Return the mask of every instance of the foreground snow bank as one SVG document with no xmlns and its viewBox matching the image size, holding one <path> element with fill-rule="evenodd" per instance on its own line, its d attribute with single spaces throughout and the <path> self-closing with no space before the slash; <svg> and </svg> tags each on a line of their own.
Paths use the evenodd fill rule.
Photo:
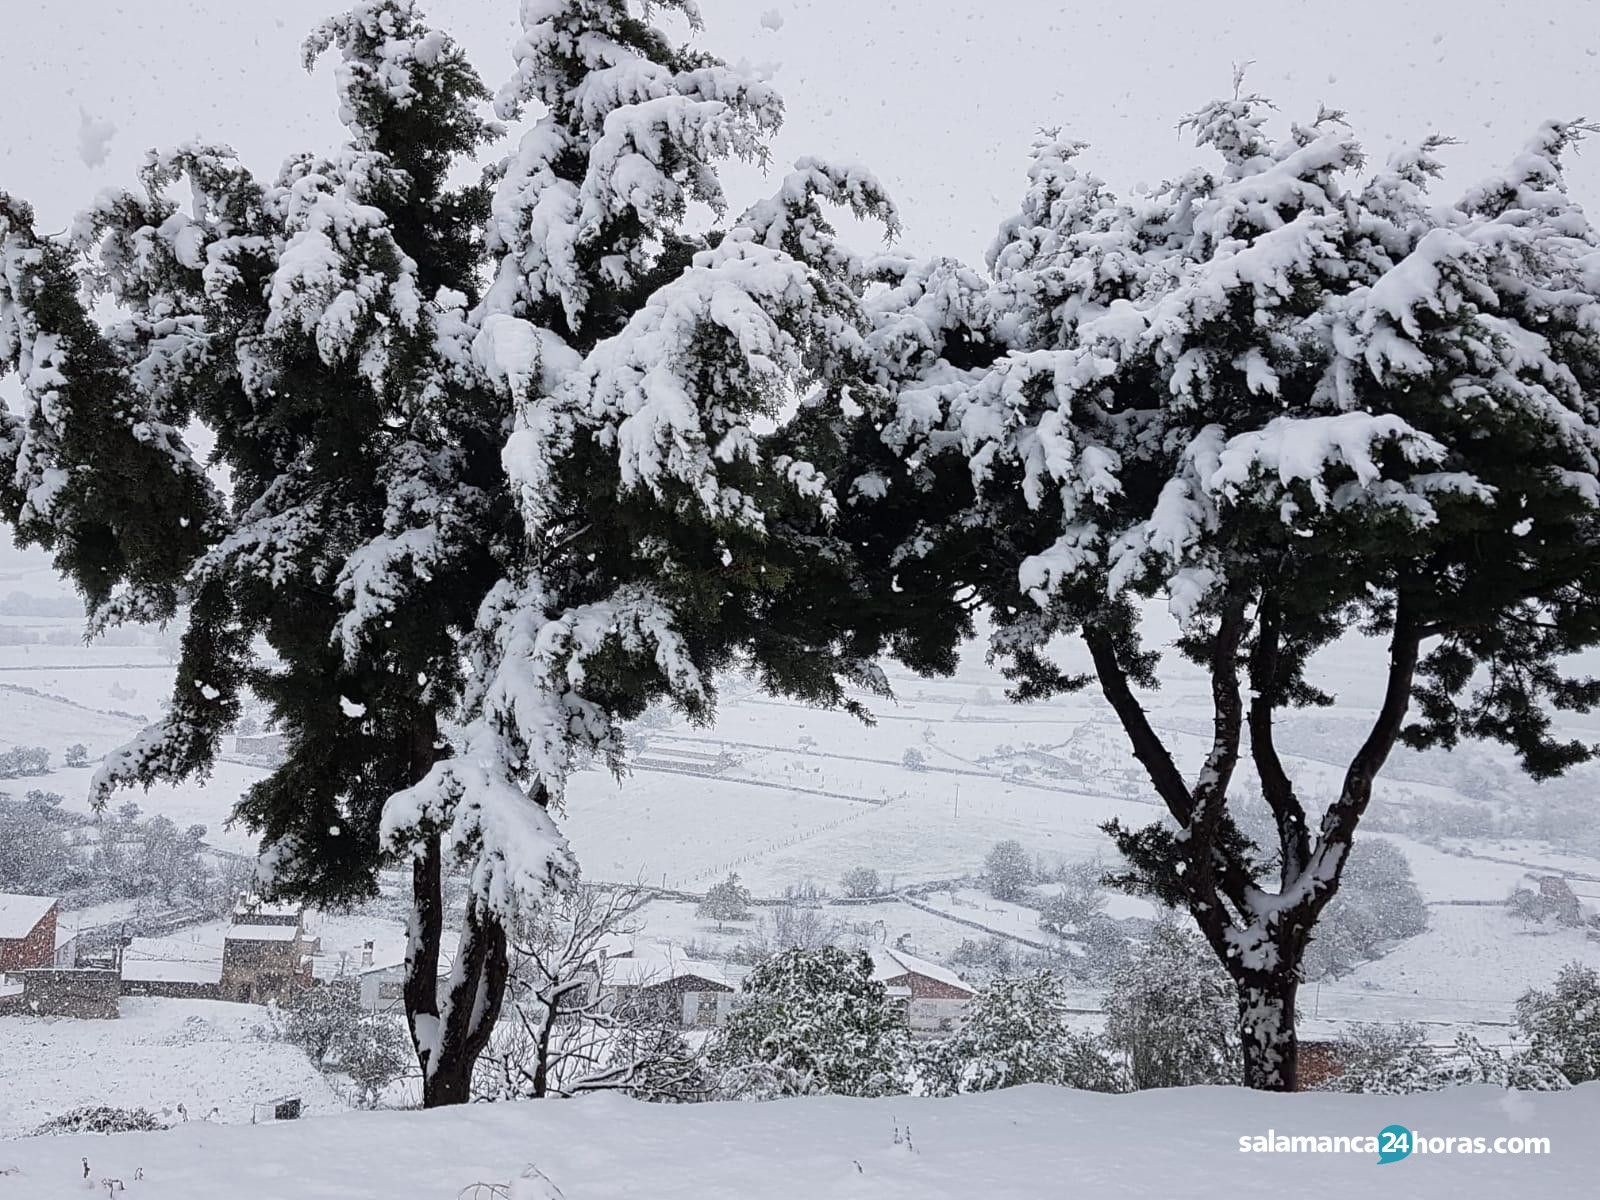
<svg viewBox="0 0 1600 1200">
<path fill-rule="evenodd" d="M 534 1163 L 568 1200 L 1031 1200 L 1135 1196 L 1256 1197 L 1359 1195 L 1469 1200 L 1478 1197 L 1586 1195 L 1599 1165 L 1600 1084 L 1561 1094 L 1508 1094 L 1482 1087 L 1401 1098 L 1309 1094 L 1276 1098 L 1232 1089 L 1181 1089 L 1118 1097 L 1034 1087 L 950 1100 L 811 1099 L 758 1105 L 652 1106 L 611 1097 L 487 1106 L 436 1112 L 351 1113 L 255 1127 L 184 1126 L 164 1133 L 0 1140 L 0 1195 L 80 1200 L 86 1193 L 81 1160 L 87 1156 L 93 1178 L 122 1178 L 118 1200 L 278 1200 L 306 1196 L 359 1200 L 450 1200 L 475 1181 L 507 1183 Z M 1241 1154 L 1239 1137 L 1266 1134 L 1371 1135 L 1396 1122 L 1428 1136 L 1548 1137 L 1552 1152 L 1541 1157 L 1429 1155 L 1381 1166 L 1368 1154 Z"/>
</svg>

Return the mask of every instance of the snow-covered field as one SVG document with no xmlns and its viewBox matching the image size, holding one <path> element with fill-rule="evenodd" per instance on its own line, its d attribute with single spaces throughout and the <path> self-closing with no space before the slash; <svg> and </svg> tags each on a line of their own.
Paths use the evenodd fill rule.
<svg viewBox="0 0 1600 1200">
<path fill-rule="evenodd" d="M 250 1123 L 255 1105 L 286 1095 L 300 1096 L 308 1112 L 325 1113 L 345 1107 L 300 1049 L 256 1036 L 267 1015 L 261 1007 L 212 1001 L 123 997 L 117 1020 L 79 1020 L 66 1018 L 0 1017 L 0 1138 L 28 1134 L 49 1118 L 82 1105 L 142 1106 L 178 1122 L 177 1105 L 183 1105 L 192 1123 L 217 1110 L 213 1120 L 228 1123 Z M 44 1196 L 42 1179 L 14 1193 L 15 1180 L 0 1176 L 0 1196 Z M 0 1172 L 17 1156 L 9 1144 L 0 1153 Z"/>
<path fill-rule="evenodd" d="M 1229 1089 L 1172 1089 L 1115 1097 L 1034 1086 L 950 1100 L 813 1098 L 764 1104 L 652 1105 L 610 1097 L 484 1106 L 426 1113 L 354 1113 L 248 1128 L 190 1125 L 161 1133 L 36 1139 L 0 1144 L 0 1193 L 36 1200 L 77 1200 L 87 1194 L 81 1160 L 88 1158 L 91 1180 L 122 1179 L 126 1200 L 272 1200 L 335 1196 L 345 1200 L 449 1200 L 507 1195 L 469 1185 L 508 1184 L 532 1165 L 560 1191 L 526 1188 L 515 1199 L 618 1200 L 1108 1200 L 1123 1197 L 1217 1198 L 1363 1196 L 1451 1200 L 1519 1195 L 1554 1199 L 1592 1195 L 1600 1084 L 1564 1094 L 1509 1095 L 1483 1087 L 1399 1098 L 1318 1094 L 1278 1097 Z M 1547 1156 L 1427 1154 L 1380 1166 L 1370 1153 L 1241 1154 L 1239 1137 L 1265 1134 L 1370 1136 L 1396 1122 L 1429 1137 L 1548 1137 Z"/>
</svg>

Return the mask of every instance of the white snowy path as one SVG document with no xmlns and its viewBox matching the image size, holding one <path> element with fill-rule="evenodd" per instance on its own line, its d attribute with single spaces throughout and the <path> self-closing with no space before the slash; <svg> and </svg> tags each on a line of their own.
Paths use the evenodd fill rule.
<svg viewBox="0 0 1600 1200">
<path fill-rule="evenodd" d="M 653 1106 L 610 1097 L 470 1108 L 436 1113 L 353 1113 L 260 1127 L 186 1127 L 160 1134 L 0 1141 L 0 1196 L 77 1200 L 87 1194 L 79 1161 L 87 1155 L 93 1176 L 123 1179 L 122 1200 L 449 1200 L 474 1181 L 505 1183 L 532 1162 L 572 1200 L 1033 1200 L 1070 1198 L 1351 1196 L 1462 1200 L 1478 1197 L 1590 1195 L 1600 1156 L 1592 1135 L 1600 1114 L 1600 1084 L 1567 1094 L 1509 1095 L 1484 1087 L 1404 1098 L 1312 1094 L 1277 1098 L 1230 1089 L 1182 1089 L 1113 1097 L 1036 1087 L 943 1101 L 818 1099 L 747 1105 Z M 1549 1157 L 1427 1156 L 1381 1166 L 1363 1154 L 1240 1154 L 1238 1137 L 1261 1133 L 1373 1135 L 1390 1123 L 1403 1123 L 1427 1135 L 1547 1136 L 1554 1147 Z M 894 1139 L 909 1128 L 913 1150 Z"/>
</svg>

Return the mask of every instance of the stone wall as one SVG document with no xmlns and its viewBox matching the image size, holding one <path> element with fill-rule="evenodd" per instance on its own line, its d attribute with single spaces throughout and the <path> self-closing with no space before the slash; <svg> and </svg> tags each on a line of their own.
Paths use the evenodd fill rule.
<svg viewBox="0 0 1600 1200">
<path fill-rule="evenodd" d="M 114 1019 L 118 1017 L 119 976 L 115 971 L 92 969 L 64 969 L 48 968 L 23 971 L 23 1011 L 29 1015 L 67 1017 L 86 1019 Z"/>
</svg>

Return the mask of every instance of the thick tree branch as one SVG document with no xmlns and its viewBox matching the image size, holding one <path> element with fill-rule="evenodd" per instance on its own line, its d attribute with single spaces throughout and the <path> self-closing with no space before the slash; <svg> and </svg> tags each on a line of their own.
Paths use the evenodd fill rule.
<svg viewBox="0 0 1600 1200">
<path fill-rule="evenodd" d="M 1082 636 L 1090 652 L 1103 693 L 1112 706 L 1132 744 L 1133 750 L 1169 811 L 1181 826 L 1187 826 L 1191 817 L 1193 802 L 1188 788 L 1166 747 L 1150 724 L 1147 715 L 1133 693 L 1125 671 L 1118 661 L 1113 640 L 1106 631 L 1086 623 L 1082 629 Z"/>
<path fill-rule="evenodd" d="M 1239 650 L 1249 623 L 1245 613 L 1246 601 L 1241 593 L 1226 598 L 1212 644 L 1209 666 L 1213 704 L 1213 743 L 1193 789 L 1193 817 L 1189 824 L 1189 838 L 1197 849 L 1215 845 L 1225 808 L 1229 784 L 1238 759 L 1243 717 L 1238 664 Z"/>
<path fill-rule="evenodd" d="M 1281 696 L 1279 675 L 1281 644 L 1281 616 L 1274 595 L 1264 590 L 1258 609 L 1257 634 L 1249 664 L 1252 697 L 1247 718 L 1252 756 L 1267 803 L 1275 819 L 1279 842 L 1282 886 L 1287 887 L 1304 868 L 1310 857 L 1310 840 L 1304 807 L 1298 798 L 1277 751 L 1274 738 L 1274 715 Z"/>
<path fill-rule="evenodd" d="M 1370 800 L 1375 778 L 1399 736 L 1409 706 L 1422 637 L 1403 594 L 1397 602 L 1395 621 L 1390 641 L 1390 660 L 1384 699 L 1366 739 L 1351 760 L 1340 794 L 1325 815 L 1315 851 L 1302 878 L 1312 917 L 1317 913 L 1336 889 L 1356 828 Z"/>
</svg>

